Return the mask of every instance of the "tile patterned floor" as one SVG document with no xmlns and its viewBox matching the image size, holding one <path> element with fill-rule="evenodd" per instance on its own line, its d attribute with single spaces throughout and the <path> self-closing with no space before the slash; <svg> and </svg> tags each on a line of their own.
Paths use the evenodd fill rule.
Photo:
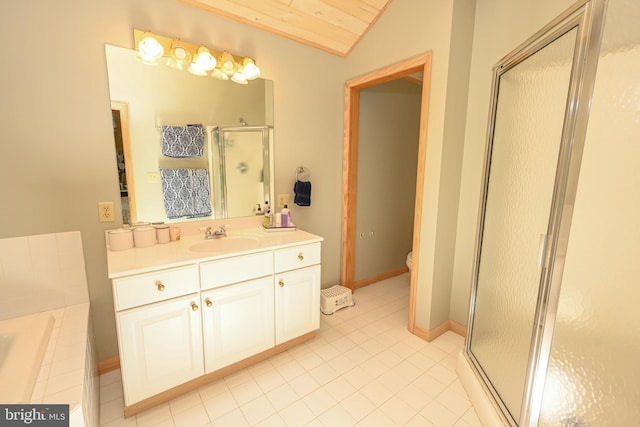
<svg viewBox="0 0 640 427">
<path fill-rule="evenodd" d="M 429 344 L 407 331 L 409 280 L 408 273 L 358 289 L 354 295 L 357 305 L 340 311 L 330 316 L 321 315 L 321 328 L 314 339 L 262 362 L 130 418 L 124 419 L 122 389 L 119 370 L 101 375 L 101 402 L 100 425 L 104 427 L 128 426 L 145 427 L 149 426 L 184 427 L 217 426 L 446 426 L 466 427 L 481 425 L 454 371 L 457 354 L 463 345 L 463 338 L 449 331 Z"/>
</svg>

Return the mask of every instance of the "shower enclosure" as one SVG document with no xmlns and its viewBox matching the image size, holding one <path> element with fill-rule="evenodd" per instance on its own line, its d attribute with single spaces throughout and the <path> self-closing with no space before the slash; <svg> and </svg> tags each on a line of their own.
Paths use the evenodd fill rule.
<svg viewBox="0 0 640 427">
<path fill-rule="evenodd" d="M 581 0 L 497 64 L 494 69 L 492 97 L 468 331 L 464 357 L 505 424 L 528 426 L 567 426 L 636 425 L 640 419 L 640 370 L 636 365 L 640 353 L 638 320 L 634 303 L 640 296 L 637 284 L 640 268 L 636 259 L 640 249 L 640 172 L 640 37 L 637 2 L 621 0 Z"/>
<path fill-rule="evenodd" d="M 269 126 L 239 126 L 237 127 L 216 127 L 212 129 L 213 141 L 209 158 L 211 162 L 211 186 L 213 190 L 213 202 L 216 218 L 243 217 L 254 215 L 258 204 L 262 204 L 271 198 L 271 173 L 273 166 L 270 154 L 273 143 L 273 128 Z M 233 194 L 232 199 L 227 196 Z"/>
</svg>

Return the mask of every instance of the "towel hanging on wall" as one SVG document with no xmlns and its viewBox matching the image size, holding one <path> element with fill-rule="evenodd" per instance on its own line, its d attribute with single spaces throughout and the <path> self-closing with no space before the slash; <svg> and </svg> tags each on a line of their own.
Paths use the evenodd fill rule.
<svg viewBox="0 0 640 427">
<path fill-rule="evenodd" d="M 182 126 L 162 126 L 162 154 L 169 157 L 179 158 L 190 157 L 202 157 L 204 150 L 205 129 L 203 125 L 199 124 Z"/>
<path fill-rule="evenodd" d="M 163 195 L 166 212 L 169 219 L 174 219 L 184 217 L 198 217 L 211 215 L 212 211 L 211 207 L 208 171 L 205 169 L 161 169 L 160 172 L 163 190 Z"/>
<path fill-rule="evenodd" d="M 303 167 L 298 167 L 296 171 L 296 181 L 293 188 L 294 194 L 294 203 L 299 206 L 311 206 L 311 188 L 310 175 L 307 169 Z"/>
</svg>

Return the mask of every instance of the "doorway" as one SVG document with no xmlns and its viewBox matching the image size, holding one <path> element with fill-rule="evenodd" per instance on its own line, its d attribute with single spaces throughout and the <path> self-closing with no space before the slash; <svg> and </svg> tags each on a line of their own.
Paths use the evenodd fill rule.
<svg viewBox="0 0 640 427">
<path fill-rule="evenodd" d="M 431 63 L 432 53 L 430 52 L 369 73 L 346 82 L 345 97 L 345 127 L 343 153 L 343 207 L 341 246 L 341 281 L 342 285 L 354 290 L 355 266 L 356 210 L 358 143 L 358 134 L 360 106 L 360 92 L 364 89 L 417 73 L 422 73 L 422 89 L 416 182 L 416 189 L 414 213 L 414 227 L 412 247 L 413 259 L 410 283 L 409 316 L 408 329 L 413 332 L 415 324 L 415 310 L 419 264 L 419 239 L 421 227 L 423 182 L 425 169 L 427 124 L 429 102 Z"/>
<path fill-rule="evenodd" d="M 131 147 L 129 129 L 129 122 L 128 103 L 117 101 L 112 101 L 111 104 L 117 162 L 118 173 L 123 220 L 123 223 L 133 223 L 137 221 L 136 213 L 135 196 L 133 173 L 133 169 L 131 157 Z"/>
</svg>

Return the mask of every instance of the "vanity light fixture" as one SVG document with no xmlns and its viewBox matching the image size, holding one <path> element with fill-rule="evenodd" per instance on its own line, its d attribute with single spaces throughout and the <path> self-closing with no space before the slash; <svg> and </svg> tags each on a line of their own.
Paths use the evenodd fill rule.
<svg viewBox="0 0 640 427">
<path fill-rule="evenodd" d="M 187 47 L 183 45 L 179 39 L 174 39 L 171 44 L 171 47 L 166 63 L 167 66 L 180 70 L 184 70 L 188 68 L 192 60 L 192 55 L 189 51 Z"/>
<path fill-rule="evenodd" d="M 231 78 L 231 80 L 236 83 L 245 85 L 248 84 L 248 80 L 246 76 L 240 71 L 237 71 Z"/>
<path fill-rule="evenodd" d="M 243 59 L 242 68 L 242 72 L 248 80 L 253 80 L 260 76 L 260 69 L 256 66 L 254 60 L 247 57 Z"/>
<path fill-rule="evenodd" d="M 145 32 L 140 40 L 137 44 L 138 52 L 137 58 L 144 63 L 150 65 L 158 65 L 158 59 L 162 57 L 164 53 L 164 49 L 161 43 L 154 37 L 153 33 L 149 32 Z"/>
<path fill-rule="evenodd" d="M 203 76 L 215 68 L 217 62 L 215 58 L 211 53 L 208 48 L 204 46 L 200 46 L 194 59 L 190 66 L 188 71 L 194 74 Z"/>
<path fill-rule="evenodd" d="M 144 64 L 155 65 L 161 62 L 173 68 L 180 70 L 187 70 L 195 75 L 204 76 L 208 75 L 223 80 L 231 80 L 240 84 L 246 84 L 260 75 L 260 71 L 252 58 L 235 56 L 227 51 L 217 51 L 202 45 L 198 46 L 178 39 L 173 39 L 155 34 L 149 31 L 136 30 L 134 32 L 135 45 L 138 52 L 137 56 Z"/>
<path fill-rule="evenodd" d="M 226 50 L 220 57 L 220 61 L 219 62 L 221 71 L 227 75 L 231 76 L 236 73 L 238 69 L 238 65 L 232 55 Z"/>
<path fill-rule="evenodd" d="M 225 73 L 224 73 L 220 67 L 216 67 L 212 72 L 212 77 L 222 80 L 229 80 L 229 76 Z"/>
</svg>

